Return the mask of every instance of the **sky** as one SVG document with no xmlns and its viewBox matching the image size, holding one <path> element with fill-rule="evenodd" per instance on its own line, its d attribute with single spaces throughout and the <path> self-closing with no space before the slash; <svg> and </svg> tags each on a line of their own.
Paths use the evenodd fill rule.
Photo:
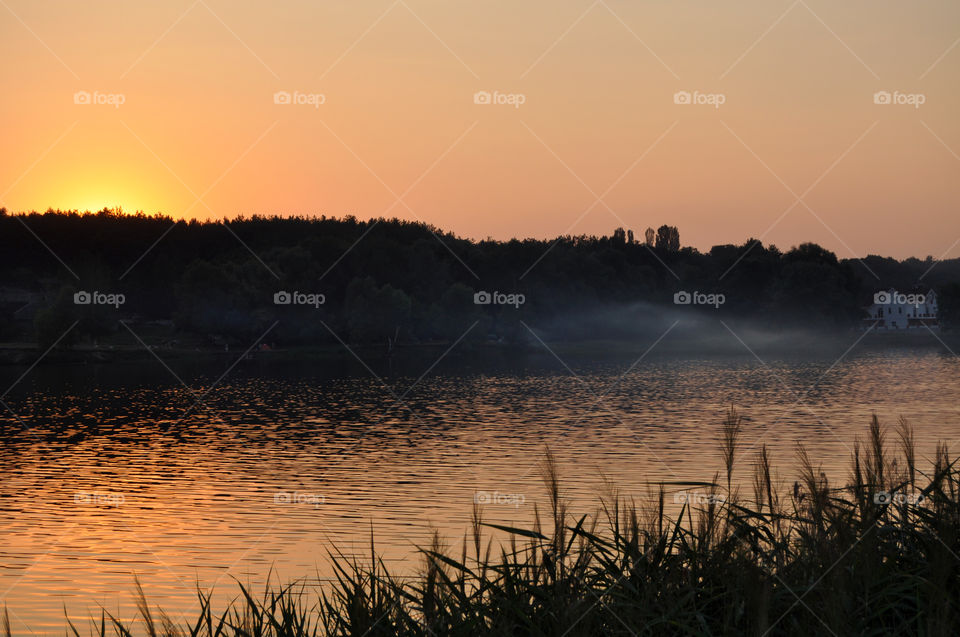
<svg viewBox="0 0 960 637">
<path fill-rule="evenodd" d="M 960 3 L 950 0 L 828 2 L 824 0 L 688 1 L 555 0 L 526 2 L 405 0 L 281 1 L 172 0 L 160 3 L 0 0 L 0 49 L 5 95 L 1 101 L 0 205 L 12 211 L 114 207 L 202 219 L 258 214 L 394 217 L 423 221 L 469 238 L 554 237 L 564 234 L 610 234 L 618 225 L 636 232 L 665 223 L 679 227 L 682 244 L 704 249 L 753 237 L 785 249 L 812 240 L 844 256 L 960 257 L 960 84 Z"/>
</svg>

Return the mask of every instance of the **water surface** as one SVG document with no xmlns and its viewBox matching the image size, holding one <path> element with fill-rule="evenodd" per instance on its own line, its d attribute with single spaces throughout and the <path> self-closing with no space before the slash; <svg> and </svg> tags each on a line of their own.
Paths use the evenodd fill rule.
<svg viewBox="0 0 960 637">
<path fill-rule="evenodd" d="M 195 585 L 215 586 L 222 600 L 238 592 L 233 578 L 260 585 L 271 569 L 278 580 L 305 577 L 312 584 L 331 575 L 328 552 L 368 555 L 371 530 L 389 565 L 404 571 L 416 566 L 415 547 L 428 544 L 433 528 L 455 544 L 467 529 L 474 500 L 483 500 L 486 521 L 527 526 L 544 498 L 537 467 L 547 445 L 557 456 L 573 511 L 592 512 L 608 478 L 628 497 L 648 498 L 649 483 L 711 479 L 721 466 L 717 440 L 724 410 L 734 402 L 746 416 L 742 457 L 749 460 L 766 443 L 786 484 L 793 484 L 795 443 L 802 442 L 831 478 L 846 479 L 854 436 L 863 434 L 873 412 L 892 425 L 902 414 L 915 426 L 921 455 L 931 457 L 937 440 L 960 441 L 960 359 L 942 352 L 853 352 L 838 363 L 834 355 L 759 360 L 750 354 L 708 360 L 649 356 L 636 360 L 558 362 L 551 358 L 492 365 L 468 365 L 452 357 L 421 378 L 431 361 L 397 370 L 385 366 L 277 364 L 246 361 L 223 375 L 230 363 L 162 365 L 139 364 L 40 366 L 28 373 L 3 400 L 12 408 L 0 415 L 0 598 L 8 605 L 15 631 L 62 632 L 64 605 L 72 618 L 99 616 L 99 606 L 130 619 L 134 573 L 140 578 L 151 600 L 177 616 L 196 609 Z M 6 367 L 0 375 L 5 388 L 25 371 Z M 749 463 L 742 462 L 737 478 L 749 485 Z"/>
</svg>

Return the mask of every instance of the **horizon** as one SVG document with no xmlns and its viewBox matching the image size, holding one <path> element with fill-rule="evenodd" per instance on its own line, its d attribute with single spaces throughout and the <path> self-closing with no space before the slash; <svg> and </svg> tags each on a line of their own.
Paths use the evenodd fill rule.
<svg viewBox="0 0 960 637">
<path fill-rule="evenodd" d="M 55 209 L 20 211 L 10 211 L 1 207 L 9 216 L 20 216 L 52 214 L 87 216 L 95 216 L 105 212 L 124 217 L 165 218 L 175 222 L 216 224 L 226 221 L 233 223 L 257 218 L 282 220 L 287 219 L 324 220 L 343 222 L 352 217 L 359 223 L 369 224 L 375 222 L 403 222 L 434 227 L 446 234 L 450 234 L 458 239 L 478 243 L 488 241 L 504 243 L 512 241 L 555 241 L 568 237 L 604 237 L 613 236 L 614 228 L 592 234 L 572 234 L 542 237 L 516 236 L 504 238 L 463 236 L 446 228 L 420 220 L 399 217 L 361 218 L 350 215 L 335 216 L 322 213 L 310 214 L 250 213 L 216 219 L 195 217 L 187 218 L 178 218 L 161 211 L 150 213 L 142 210 L 128 211 L 112 208 L 97 210 L 65 210 Z M 815 245 L 825 248 L 836 256 L 838 260 L 861 260 L 873 257 L 894 259 L 901 262 L 913 259 L 920 261 L 948 261 L 952 259 L 960 259 L 960 255 L 937 258 L 930 254 L 922 256 L 915 254 L 901 257 L 870 252 L 862 255 L 844 255 L 813 241 L 801 240 L 788 246 L 761 241 L 760 245 L 775 248 L 785 253 L 804 245 Z M 680 229 L 681 248 L 692 248 L 701 253 L 709 253 L 712 248 L 732 246 L 737 247 L 749 245 L 757 237 L 747 237 L 737 242 L 713 244 L 705 248 L 684 243 L 682 227 Z M 642 244 L 644 231 L 648 228 L 655 230 L 666 223 L 659 223 L 641 228 L 622 228 L 626 231 L 634 231 L 635 243 Z"/>
<path fill-rule="evenodd" d="M 400 218 L 422 221 L 472 239 L 544 238 L 650 227 L 652 218 L 684 229 L 685 243 L 702 250 L 752 237 L 781 247 L 811 241 L 849 259 L 871 253 L 942 258 L 960 256 L 960 221 L 955 213 L 960 126 L 954 116 L 960 92 L 952 80 L 960 69 L 959 6 L 942 0 L 917 6 L 860 2 L 841 6 L 795 0 L 772 4 L 753 1 L 693 12 L 683 5 L 634 7 L 616 2 L 451 7 L 432 1 L 287 6 L 284 14 L 264 13 L 253 5 L 196 1 L 175 6 L 134 7 L 107 0 L 90 9 L 59 1 L 52 10 L 16 0 L 4 4 L 3 40 L 18 61 L 6 74 L 16 96 L 0 105 L 10 131 L 0 165 L 0 205 L 12 210 L 123 208 L 167 212 L 174 218 L 222 218 L 227 212 Z"/>
</svg>

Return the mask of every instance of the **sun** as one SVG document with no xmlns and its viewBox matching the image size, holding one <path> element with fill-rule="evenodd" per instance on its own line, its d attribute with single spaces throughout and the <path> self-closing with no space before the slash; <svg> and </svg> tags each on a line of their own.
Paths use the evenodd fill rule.
<svg viewBox="0 0 960 637">
<path fill-rule="evenodd" d="M 78 212 L 98 212 L 104 209 L 117 210 L 129 210 L 129 206 L 124 206 L 121 201 L 111 201 L 105 198 L 90 198 L 92 199 L 83 200 L 74 207 Z"/>
<path fill-rule="evenodd" d="M 85 173 L 64 181 L 53 195 L 50 207 L 62 210 L 75 210 L 79 212 L 97 212 L 105 209 L 122 210 L 128 214 L 141 210 L 145 212 L 156 211 L 156 199 L 147 187 L 129 175 L 111 175 L 111 179 L 107 180 L 97 174 Z"/>
</svg>

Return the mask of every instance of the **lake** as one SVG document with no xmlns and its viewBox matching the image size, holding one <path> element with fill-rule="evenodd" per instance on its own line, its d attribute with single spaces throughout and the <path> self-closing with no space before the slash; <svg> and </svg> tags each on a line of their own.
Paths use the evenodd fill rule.
<svg viewBox="0 0 960 637">
<path fill-rule="evenodd" d="M 608 480 L 637 501 L 649 498 L 655 483 L 708 480 L 723 467 L 717 439 L 726 408 L 734 403 L 746 418 L 736 478 L 750 494 L 751 461 L 763 442 L 772 452 L 778 473 L 788 488 L 796 477 L 795 448 L 800 441 L 833 481 L 846 480 L 855 435 L 863 436 L 872 413 L 891 426 L 903 415 L 915 426 L 922 467 L 940 439 L 956 448 L 960 433 L 960 361 L 950 353 L 926 349 L 854 350 L 838 361 L 839 353 L 757 358 L 749 354 L 703 358 L 651 354 L 645 357 L 519 357 L 477 362 L 450 356 L 431 369 L 435 356 L 405 363 L 360 365 L 348 357 L 332 365 L 245 360 L 225 373 L 233 362 L 177 363 L 169 370 L 157 361 L 103 365 L 40 365 L 21 378 L 4 399 L 14 414 L 0 406 L 0 529 L 0 598 L 8 605 L 14 631 L 63 632 L 64 606 L 72 618 L 100 617 L 99 605 L 122 618 L 133 618 L 134 575 L 139 577 L 151 603 L 165 608 L 175 620 L 196 611 L 195 585 L 214 586 L 221 601 L 237 594 L 235 579 L 261 586 L 270 571 L 279 582 L 304 577 L 311 586 L 331 575 L 329 552 L 369 556 L 371 530 L 388 566 L 410 572 L 418 563 L 415 547 L 429 544 L 433 528 L 457 546 L 468 526 L 475 500 L 482 502 L 485 521 L 529 527 L 536 507 L 545 505 L 537 469 L 547 445 L 557 457 L 573 513 L 593 513 Z M 18 380 L 25 368 L 0 368 L 2 389 Z"/>
</svg>

